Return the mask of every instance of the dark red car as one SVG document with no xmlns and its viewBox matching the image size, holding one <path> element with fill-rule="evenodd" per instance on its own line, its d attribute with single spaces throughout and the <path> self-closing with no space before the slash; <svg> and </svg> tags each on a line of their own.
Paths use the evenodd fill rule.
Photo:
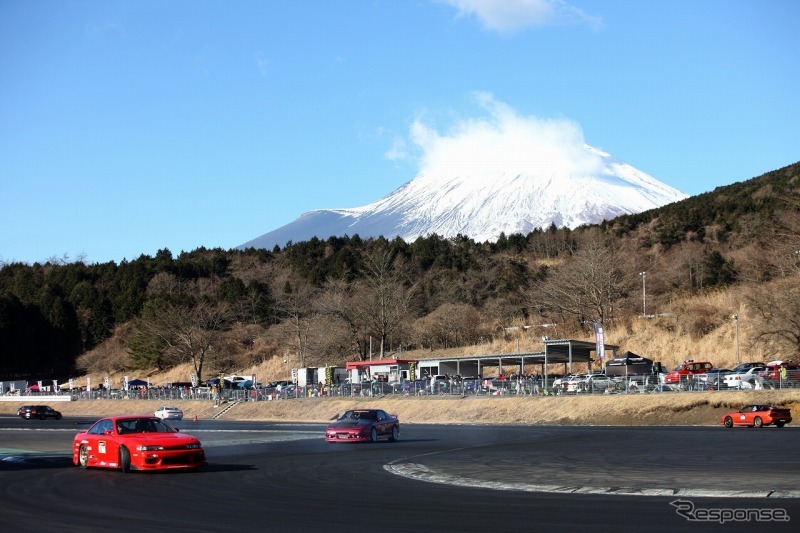
<svg viewBox="0 0 800 533">
<path fill-rule="evenodd" d="M 160 470 L 183 469 L 195 470 L 207 464 L 205 454 L 200 442 L 197 438 L 180 432 L 162 420 L 154 416 L 120 416 L 100 419 L 87 430 L 79 433 L 73 439 L 73 463 L 83 468 L 96 467 L 117 469 L 127 472 L 131 470 Z"/>
<path fill-rule="evenodd" d="M 379 409 L 355 409 L 349 410 L 338 416 L 334 420 L 326 429 L 325 438 L 326 442 L 375 442 L 380 438 L 386 438 L 390 441 L 396 441 L 399 437 L 399 430 L 400 424 L 397 417 Z"/>
<path fill-rule="evenodd" d="M 786 361 L 774 362 L 767 364 L 765 369 L 761 374 L 761 378 L 777 381 L 787 380 L 796 381 L 800 380 L 800 366 L 792 362 Z M 782 369 L 786 368 L 785 377 L 782 377 Z"/>
</svg>

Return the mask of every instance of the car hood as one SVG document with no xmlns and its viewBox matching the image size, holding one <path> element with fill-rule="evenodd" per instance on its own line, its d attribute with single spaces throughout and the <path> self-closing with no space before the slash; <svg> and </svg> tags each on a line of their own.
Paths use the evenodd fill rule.
<svg viewBox="0 0 800 533">
<path fill-rule="evenodd" d="M 147 443 L 151 442 L 166 443 L 170 445 L 175 445 L 186 444 L 194 442 L 198 442 L 198 438 L 182 433 L 138 433 L 122 435 L 119 437 L 129 440 Z"/>
<path fill-rule="evenodd" d="M 333 423 L 329 425 L 329 428 L 340 429 L 349 429 L 370 426 L 373 421 L 369 420 L 341 420 Z"/>
<path fill-rule="evenodd" d="M 112 438 L 119 439 L 120 442 L 126 442 L 134 445 L 139 444 L 157 444 L 167 446 L 181 446 L 197 442 L 200 443 L 199 439 L 190 435 L 182 433 L 161 433 L 154 432 L 150 433 L 137 433 L 118 435 Z M 75 440 L 82 440 L 92 436 L 85 432 L 81 432 L 75 436 Z"/>
</svg>

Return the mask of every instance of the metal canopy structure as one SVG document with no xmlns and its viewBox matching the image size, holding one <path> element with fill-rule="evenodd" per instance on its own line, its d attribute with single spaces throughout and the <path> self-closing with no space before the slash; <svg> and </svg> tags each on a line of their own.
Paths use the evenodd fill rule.
<svg viewBox="0 0 800 533">
<path fill-rule="evenodd" d="M 572 372 L 572 363 L 587 363 L 591 372 L 592 352 L 596 352 L 596 343 L 567 339 L 552 340 L 544 339 L 545 348 L 544 352 L 533 352 L 483 355 L 477 356 L 454 356 L 419 360 L 419 368 L 424 373 L 427 368 L 429 373 L 468 375 L 481 376 L 483 367 L 495 367 L 499 369 L 499 373 L 503 373 L 504 367 L 510 367 L 521 373 L 525 373 L 525 365 L 536 365 L 540 367 L 540 373 L 545 377 L 545 387 L 547 383 L 547 374 L 545 370 L 547 365 L 561 363 L 565 364 L 565 372 Z M 615 345 L 604 345 L 605 351 L 612 351 L 615 357 L 619 347 Z"/>
<path fill-rule="evenodd" d="M 572 372 L 572 362 L 584 362 L 588 363 L 591 372 L 591 353 L 597 351 L 597 343 L 567 339 L 552 340 L 545 338 L 543 340 L 545 347 L 543 364 L 546 365 L 555 362 L 563 362 L 568 363 L 569 367 L 568 371 Z M 615 359 L 619 346 L 615 345 L 604 344 L 604 351 L 611 350 Z M 546 372 L 544 375 L 544 388 L 548 386 Z M 605 354 L 598 354 L 598 358 L 605 359 Z"/>
</svg>

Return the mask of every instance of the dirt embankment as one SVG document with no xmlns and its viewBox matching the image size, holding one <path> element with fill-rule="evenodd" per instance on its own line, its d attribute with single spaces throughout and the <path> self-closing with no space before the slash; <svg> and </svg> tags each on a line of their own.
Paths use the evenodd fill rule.
<svg viewBox="0 0 800 533">
<path fill-rule="evenodd" d="M 398 415 L 402 422 L 439 424 L 594 425 L 717 425 L 722 414 L 752 403 L 775 404 L 792 408 L 796 417 L 800 406 L 800 391 L 753 391 L 749 392 L 722 392 L 604 395 L 559 397 L 449 397 L 419 398 L 397 397 L 341 399 L 298 399 L 240 403 L 219 415 L 229 404 L 224 403 L 218 407 L 211 401 L 195 401 L 185 400 L 168 402 L 184 410 L 186 419 L 209 419 L 217 415 L 220 420 L 325 422 L 341 411 L 355 407 L 377 407 Z M 67 402 L 51 402 L 51 406 L 68 416 L 101 416 L 121 414 L 149 414 L 165 402 L 152 400 L 82 400 Z M 15 414 L 20 405 L 40 403 L 33 397 L 20 397 L 18 402 L 0 401 L 0 414 Z"/>
</svg>

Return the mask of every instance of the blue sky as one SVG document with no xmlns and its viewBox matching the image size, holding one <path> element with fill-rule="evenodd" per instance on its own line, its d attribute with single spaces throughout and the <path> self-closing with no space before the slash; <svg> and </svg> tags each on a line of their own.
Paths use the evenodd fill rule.
<svg viewBox="0 0 800 533">
<path fill-rule="evenodd" d="M 219 1 L 2 0 L 0 14 L 0 262 L 40 262 L 53 258 L 92 263 L 129 260 L 167 248 L 175 255 L 201 247 L 230 249 L 287 223 L 312 209 L 357 207 L 376 201 L 429 168 L 431 138 L 474 146 L 472 133 L 507 119 L 548 125 L 558 140 L 587 143 L 692 196 L 800 161 L 800 31 L 800 3 L 793 0 L 507 0 L 331 0 Z"/>
</svg>

